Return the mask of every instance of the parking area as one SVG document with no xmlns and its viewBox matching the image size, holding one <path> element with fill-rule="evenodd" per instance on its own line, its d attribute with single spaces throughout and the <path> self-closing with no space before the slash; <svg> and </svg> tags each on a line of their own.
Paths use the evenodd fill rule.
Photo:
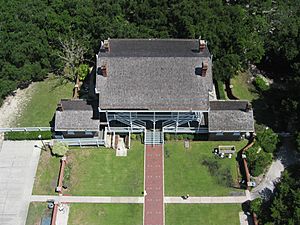
<svg viewBox="0 0 300 225">
<path fill-rule="evenodd" d="M 35 141 L 4 141 L 0 150 L 0 217 L 1 225 L 23 225 L 25 224 L 33 186 L 35 174 L 41 150 L 36 144 L 42 144 Z"/>
</svg>

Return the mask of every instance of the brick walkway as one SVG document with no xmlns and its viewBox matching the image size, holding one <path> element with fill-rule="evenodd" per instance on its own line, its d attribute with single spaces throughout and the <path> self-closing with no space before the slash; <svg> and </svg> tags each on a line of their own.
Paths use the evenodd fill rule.
<svg viewBox="0 0 300 225">
<path fill-rule="evenodd" d="M 164 204 L 163 197 L 164 199 L 163 178 L 163 145 L 146 145 L 145 158 L 145 190 L 147 194 L 145 197 L 144 210 L 144 225 L 164 225 Z"/>
</svg>

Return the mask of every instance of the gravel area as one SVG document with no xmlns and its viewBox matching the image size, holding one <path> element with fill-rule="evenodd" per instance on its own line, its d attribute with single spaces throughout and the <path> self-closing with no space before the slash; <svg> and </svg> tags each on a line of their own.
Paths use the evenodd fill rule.
<svg viewBox="0 0 300 225">
<path fill-rule="evenodd" d="M 34 89 L 35 83 L 31 83 L 28 88 L 24 89 L 17 89 L 14 93 L 13 95 L 9 96 L 5 99 L 3 104 L 0 108 L 0 127 L 6 127 L 19 126 L 16 124 L 16 120 L 20 115 L 26 104 L 30 99 L 32 93 Z"/>
</svg>

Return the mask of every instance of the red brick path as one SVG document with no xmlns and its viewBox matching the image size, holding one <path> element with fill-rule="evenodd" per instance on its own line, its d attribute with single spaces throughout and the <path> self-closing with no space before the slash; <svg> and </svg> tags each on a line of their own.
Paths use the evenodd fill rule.
<svg viewBox="0 0 300 225">
<path fill-rule="evenodd" d="M 147 195 L 145 196 L 144 211 L 144 225 L 164 225 L 164 206 L 163 199 L 164 195 L 163 184 L 163 145 L 146 145 L 145 168 L 145 188 Z"/>
</svg>

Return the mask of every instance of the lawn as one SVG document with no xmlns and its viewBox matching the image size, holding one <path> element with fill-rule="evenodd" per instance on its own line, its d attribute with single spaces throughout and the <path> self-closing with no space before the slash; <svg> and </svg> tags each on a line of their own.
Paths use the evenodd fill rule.
<svg viewBox="0 0 300 225">
<path fill-rule="evenodd" d="M 216 91 L 218 93 L 219 97 L 219 99 L 224 100 L 228 99 L 227 98 L 227 95 L 225 91 L 224 84 L 222 81 L 215 81 L 217 82 L 215 86 L 217 88 Z"/>
<path fill-rule="evenodd" d="M 71 204 L 70 208 L 70 212 L 69 216 L 68 225 L 128 225 L 142 225 L 143 221 L 143 204 L 88 204 L 78 203 L 76 204 Z"/>
<path fill-rule="evenodd" d="M 240 72 L 239 74 L 232 79 L 231 78 L 231 83 L 233 86 L 232 92 L 234 96 L 235 96 L 240 99 L 244 100 L 248 100 L 251 101 L 256 99 L 259 97 L 257 92 L 256 92 L 255 88 L 250 79 L 249 75 L 245 72 Z"/>
<path fill-rule="evenodd" d="M 51 155 L 49 151 L 41 151 L 41 153 L 37 171 L 35 179 L 35 181 L 33 189 L 33 194 L 37 194 L 41 195 L 45 194 L 55 194 L 55 189 L 57 185 L 58 175 L 59 175 L 60 163 L 60 158 L 55 157 Z"/>
<path fill-rule="evenodd" d="M 226 225 L 240 225 L 239 218 L 239 212 L 242 211 L 241 205 L 233 204 L 166 204 L 165 210 L 166 216 L 166 225 L 221 225 L 219 224 Z"/>
<path fill-rule="evenodd" d="M 74 149 L 68 152 L 68 161 L 71 165 L 70 174 L 70 180 L 67 193 L 74 195 L 95 195 L 102 196 L 100 195 L 115 196 L 138 196 L 142 195 L 143 188 L 144 162 L 143 164 L 144 154 L 144 145 L 138 142 L 132 142 L 132 146 L 128 153 L 127 157 L 115 157 L 115 150 L 103 148 L 94 148 L 90 149 L 86 148 L 78 149 L 80 148 Z"/>
<path fill-rule="evenodd" d="M 218 183 L 216 177 L 211 175 L 208 168 L 202 164 L 204 159 L 212 159 L 215 157 L 212 153 L 213 148 L 217 147 L 220 145 L 235 145 L 237 151 L 246 145 L 247 141 L 231 142 L 214 142 L 210 141 L 200 142 L 191 142 L 191 145 L 189 149 L 185 149 L 182 141 L 173 141 L 165 144 L 165 158 L 164 171 L 165 193 L 166 196 L 180 196 L 188 193 L 192 196 L 222 196 L 240 193 L 241 190 L 223 185 Z M 231 159 L 227 158 L 223 159 L 218 158 L 217 161 L 220 162 L 221 168 L 228 169 L 231 173 L 234 182 L 237 183 L 238 177 L 237 162 L 234 155 Z"/>
<path fill-rule="evenodd" d="M 28 212 L 26 221 L 26 225 L 40 225 L 40 223 L 43 217 L 50 217 L 51 219 L 52 210 L 48 209 L 47 207 L 47 203 L 30 203 L 29 209 Z"/>
<path fill-rule="evenodd" d="M 60 79 L 49 78 L 44 81 L 36 83 L 33 88 L 32 95 L 31 93 L 31 98 L 22 111 L 21 115 L 16 120 L 15 124 L 18 126 L 26 127 L 26 126 L 30 127 L 37 126 L 49 126 L 49 123 L 52 119 L 54 115 L 57 104 L 61 98 L 72 98 L 72 93 L 73 85 L 70 83 L 66 83 L 62 84 Z"/>
</svg>

